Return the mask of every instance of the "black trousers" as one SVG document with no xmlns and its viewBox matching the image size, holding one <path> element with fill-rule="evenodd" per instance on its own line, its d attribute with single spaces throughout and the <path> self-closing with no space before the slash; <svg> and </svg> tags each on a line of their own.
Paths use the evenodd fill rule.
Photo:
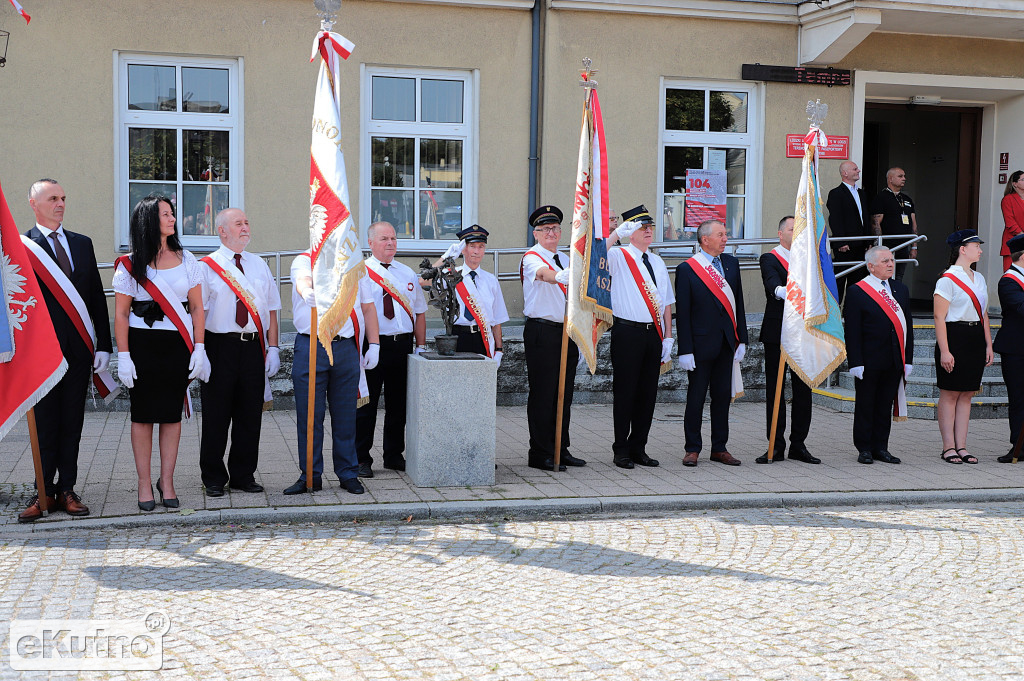
<svg viewBox="0 0 1024 681">
<path fill-rule="evenodd" d="M 563 329 L 561 324 L 528 318 L 524 328 L 524 342 L 529 388 L 527 411 L 530 439 L 528 459 L 530 463 L 541 464 L 547 458 L 554 456 L 554 448 L 559 370 Z M 570 416 L 574 390 L 574 380 L 579 354 L 576 344 L 569 340 L 565 366 L 566 378 L 564 388 L 562 430 L 560 447 L 562 455 L 568 453 Z"/>
<path fill-rule="evenodd" d="M 610 352 L 613 369 L 613 415 L 614 431 L 613 454 L 615 460 L 624 461 L 646 454 L 645 450 L 653 417 L 657 394 L 662 344 L 656 328 L 645 329 L 627 325 L 617 321 L 612 325 Z"/>
<path fill-rule="evenodd" d="M 855 405 L 853 431 L 854 444 L 858 451 L 868 451 L 874 454 L 887 449 L 893 415 L 893 405 L 904 368 L 895 366 L 882 370 L 865 368 L 864 379 L 855 379 Z"/>
<path fill-rule="evenodd" d="M 805 383 L 788 366 L 788 372 L 792 387 L 792 424 L 790 440 L 791 445 L 803 445 L 808 434 L 811 420 L 811 388 Z M 779 344 L 764 342 L 765 358 L 766 403 L 766 437 L 771 440 L 771 424 L 781 352 Z M 775 452 L 785 452 L 786 408 L 784 394 L 780 402 L 775 442 Z"/>
<path fill-rule="evenodd" d="M 200 465 L 202 481 L 205 486 L 243 485 L 254 481 L 254 474 L 257 467 L 262 419 L 265 371 L 263 354 L 258 340 L 244 341 L 230 335 L 206 332 L 205 345 L 211 368 L 210 382 L 199 384 L 203 409 L 200 451 Z M 231 443 L 226 467 L 223 461 L 230 429 Z"/>
<path fill-rule="evenodd" d="M 718 354 L 711 359 L 697 360 L 695 369 L 689 373 L 686 405 L 684 413 L 685 452 L 700 452 L 702 448 L 702 439 L 701 430 L 704 403 L 710 388 L 711 404 L 710 408 L 711 424 L 711 453 L 726 451 L 729 433 L 728 414 L 731 401 L 731 389 L 734 352 L 723 338 Z"/>
<path fill-rule="evenodd" d="M 487 356 L 480 330 L 472 331 L 469 326 L 453 326 L 453 333 L 458 336 L 456 352 L 472 352 Z"/>
<path fill-rule="evenodd" d="M 1009 407 L 1009 418 L 1010 440 L 1011 444 L 1015 444 L 1021 429 L 1024 424 L 1024 355 L 1001 353 L 1001 368 L 1008 395 Z"/>
<path fill-rule="evenodd" d="M 84 419 L 85 403 L 92 370 L 92 359 L 86 354 L 67 358 L 68 370 L 57 385 L 36 404 L 35 411 L 45 491 L 47 495 L 54 496 L 59 492 L 73 489 L 77 482 L 77 461 Z"/>
<path fill-rule="evenodd" d="M 386 466 L 402 464 L 405 445 L 405 434 L 407 403 L 408 357 L 413 351 L 413 333 L 394 336 L 381 336 L 379 361 L 375 368 L 365 372 L 369 391 L 369 402 L 356 410 L 356 448 L 359 464 L 372 464 L 373 459 L 370 453 L 373 443 L 379 400 L 383 390 L 386 394 L 385 414 L 383 432 L 383 461 Z"/>
</svg>

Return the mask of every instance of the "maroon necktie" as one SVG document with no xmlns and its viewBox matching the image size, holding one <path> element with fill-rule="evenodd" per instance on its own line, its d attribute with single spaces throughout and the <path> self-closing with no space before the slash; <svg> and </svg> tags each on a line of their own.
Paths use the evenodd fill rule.
<svg viewBox="0 0 1024 681">
<path fill-rule="evenodd" d="M 383 298 L 383 310 L 385 318 L 392 320 L 395 316 L 393 299 L 390 293 L 387 289 L 384 289 Z M 390 263 L 380 263 L 386 269 L 390 268 Z"/>
<path fill-rule="evenodd" d="M 246 325 L 249 317 L 247 309 L 240 297 L 236 302 L 235 321 L 240 328 L 244 328 Z M 235 264 L 238 270 L 244 274 L 244 270 L 241 263 L 241 254 L 237 253 L 234 256 Z"/>
<path fill-rule="evenodd" d="M 72 274 L 72 269 L 70 260 L 58 237 L 58 233 L 54 231 L 49 234 L 51 241 L 56 261 L 60 268 L 69 279 Z"/>
</svg>

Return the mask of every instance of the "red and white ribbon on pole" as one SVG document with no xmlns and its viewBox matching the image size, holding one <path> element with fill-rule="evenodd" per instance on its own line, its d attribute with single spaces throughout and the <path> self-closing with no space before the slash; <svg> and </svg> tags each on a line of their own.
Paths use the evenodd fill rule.
<svg viewBox="0 0 1024 681">
<path fill-rule="evenodd" d="M 10 0 L 11 3 L 17 11 L 25 20 L 27 25 L 31 19 L 30 15 L 26 12 L 20 3 L 16 0 Z"/>
</svg>

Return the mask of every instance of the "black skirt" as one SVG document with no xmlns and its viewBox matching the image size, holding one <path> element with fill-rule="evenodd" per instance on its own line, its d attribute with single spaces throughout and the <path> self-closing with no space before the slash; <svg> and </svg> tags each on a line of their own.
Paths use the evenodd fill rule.
<svg viewBox="0 0 1024 681">
<path fill-rule="evenodd" d="M 985 341 L 984 330 L 981 323 L 970 324 L 959 322 L 946 322 L 946 331 L 948 347 L 954 358 L 954 367 L 952 372 L 947 372 L 940 363 L 941 352 L 937 343 L 934 352 L 937 382 L 938 387 L 942 390 L 965 392 L 979 390 L 985 365 Z"/>
<path fill-rule="evenodd" d="M 159 329 L 154 330 L 129 328 L 129 347 L 137 375 L 134 387 L 129 390 L 131 414 L 131 421 L 137 423 L 177 423 L 181 422 L 185 395 L 189 381 L 188 377 L 189 351 L 179 332 Z"/>
</svg>

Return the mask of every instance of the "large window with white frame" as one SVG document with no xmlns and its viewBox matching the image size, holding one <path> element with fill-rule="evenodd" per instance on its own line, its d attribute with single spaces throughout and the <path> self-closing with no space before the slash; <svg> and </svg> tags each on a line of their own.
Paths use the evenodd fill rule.
<svg viewBox="0 0 1024 681">
<path fill-rule="evenodd" d="M 761 126 L 759 89 L 755 83 L 716 83 L 664 80 L 661 92 L 659 175 L 663 209 L 658 217 L 660 234 L 663 241 L 691 241 L 695 239 L 696 225 L 700 213 L 696 204 L 692 204 L 691 214 L 687 214 L 687 171 L 697 169 L 725 171 L 726 226 L 731 237 L 741 238 L 747 235 L 747 226 L 760 224 Z"/>
<path fill-rule="evenodd" d="M 219 245 L 214 219 L 218 211 L 229 206 L 240 206 L 242 197 L 242 134 L 241 93 L 239 60 L 121 53 L 116 56 L 117 81 L 116 94 L 116 188 L 119 243 L 126 248 L 129 242 L 129 219 L 133 207 L 148 194 L 159 193 L 170 197 L 175 204 L 178 231 L 184 246 L 211 250 Z"/>
<path fill-rule="evenodd" d="M 426 242 L 455 239 L 455 233 L 475 220 L 475 85 L 473 72 L 377 67 L 365 67 L 363 74 L 363 153 L 360 220 L 363 231 L 373 222 L 386 221 L 394 225 L 398 238 L 412 242 Z"/>
</svg>

